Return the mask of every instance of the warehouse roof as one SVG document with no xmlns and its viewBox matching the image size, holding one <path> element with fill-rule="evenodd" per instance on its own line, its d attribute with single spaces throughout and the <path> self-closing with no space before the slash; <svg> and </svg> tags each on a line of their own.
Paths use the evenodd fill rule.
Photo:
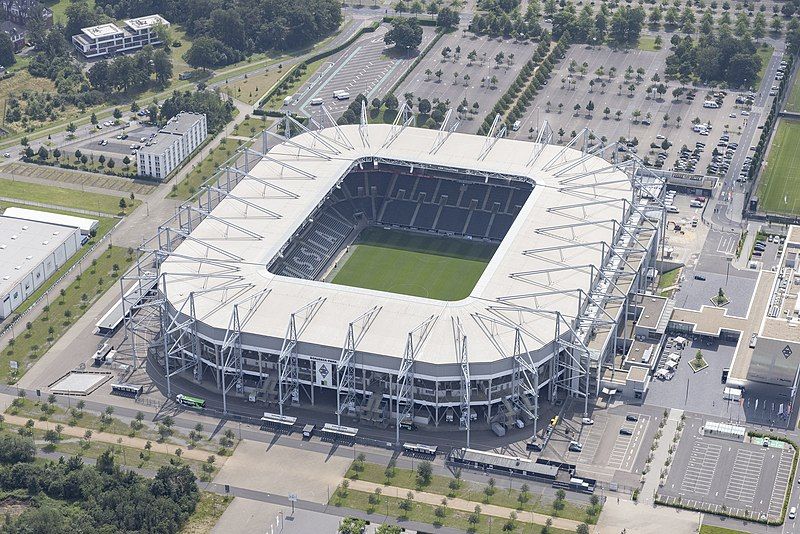
<svg viewBox="0 0 800 534">
<path fill-rule="evenodd" d="M 26 277 L 51 254 L 74 234 L 75 228 L 53 224 L 31 221 L 0 215 L 0 299 L 8 294 Z"/>
</svg>

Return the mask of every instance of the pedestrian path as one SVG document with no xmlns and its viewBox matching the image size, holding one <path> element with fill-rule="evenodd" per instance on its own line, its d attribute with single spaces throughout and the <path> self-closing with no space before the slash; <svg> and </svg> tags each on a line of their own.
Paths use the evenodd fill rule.
<svg viewBox="0 0 800 534">
<path fill-rule="evenodd" d="M 124 446 L 144 450 L 148 440 L 141 438 L 108 433 L 92 430 L 91 441 Z M 174 444 L 151 442 L 151 451 L 172 455 L 178 447 L 182 449 L 181 458 L 199 461 L 205 461 L 213 453 L 209 451 L 179 447 Z M 61 433 L 65 435 L 78 438 L 83 437 L 87 429 L 80 427 L 62 424 L 63 428 Z M 5 414 L 4 419 L 6 423 L 18 426 L 24 426 L 30 418 Z M 52 430 L 58 423 L 46 421 L 34 421 L 34 428 L 40 430 Z M 224 462 L 226 456 L 219 459 Z"/>
</svg>

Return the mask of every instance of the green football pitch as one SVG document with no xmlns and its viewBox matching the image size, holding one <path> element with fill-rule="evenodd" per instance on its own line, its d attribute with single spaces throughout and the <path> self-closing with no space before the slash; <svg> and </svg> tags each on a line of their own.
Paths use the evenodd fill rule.
<svg viewBox="0 0 800 534">
<path fill-rule="evenodd" d="M 800 121 L 790 121 L 781 119 L 766 158 L 767 162 L 764 168 L 758 192 L 759 202 L 759 210 L 773 213 L 800 214 Z"/>
<path fill-rule="evenodd" d="M 374 228 L 365 229 L 354 244 L 355 248 L 335 275 L 331 283 L 449 301 L 459 300 L 468 296 L 480 277 L 498 246 L 486 243 L 417 234 L 409 232 Z"/>
</svg>

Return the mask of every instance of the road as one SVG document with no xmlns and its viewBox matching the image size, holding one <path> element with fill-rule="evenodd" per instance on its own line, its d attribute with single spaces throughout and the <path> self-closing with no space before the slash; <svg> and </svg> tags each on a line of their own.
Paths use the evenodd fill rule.
<svg viewBox="0 0 800 534">
<path fill-rule="evenodd" d="M 743 130 L 739 143 L 739 148 L 735 153 L 729 171 L 723 179 L 719 187 L 715 202 L 710 202 L 706 214 L 714 223 L 729 227 L 740 227 L 742 223 L 742 217 L 746 188 L 756 186 L 754 181 L 741 184 L 736 182 L 746 157 L 754 153 L 748 149 L 756 144 L 762 131 L 758 127 L 769 112 L 774 97 L 769 96 L 769 91 L 775 80 L 775 76 L 785 49 L 785 43 L 776 41 L 771 43 L 774 47 L 774 51 L 767 68 L 746 125 Z"/>
</svg>

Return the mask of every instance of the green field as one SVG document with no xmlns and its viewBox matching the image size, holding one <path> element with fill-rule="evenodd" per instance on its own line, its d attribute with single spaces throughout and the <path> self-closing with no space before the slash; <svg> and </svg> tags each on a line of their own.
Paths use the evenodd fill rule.
<svg viewBox="0 0 800 534">
<path fill-rule="evenodd" d="M 468 296 L 483 272 L 497 247 L 489 244 L 456 239 L 422 235 L 401 231 L 368 228 L 362 232 L 345 263 L 335 275 L 332 283 L 450 301 L 460 300 Z"/>
<path fill-rule="evenodd" d="M 706 525 L 702 525 L 700 530 L 700 534 L 746 534 L 744 531 L 734 530 L 722 527 L 712 526 Z"/>
<path fill-rule="evenodd" d="M 800 76 L 795 76 L 793 83 L 790 89 L 789 95 L 785 103 L 785 110 L 792 112 L 800 112 Z"/>
<path fill-rule="evenodd" d="M 781 119 L 769 149 L 758 190 L 759 210 L 773 213 L 800 214 L 800 121 L 790 121 Z"/>
</svg>

